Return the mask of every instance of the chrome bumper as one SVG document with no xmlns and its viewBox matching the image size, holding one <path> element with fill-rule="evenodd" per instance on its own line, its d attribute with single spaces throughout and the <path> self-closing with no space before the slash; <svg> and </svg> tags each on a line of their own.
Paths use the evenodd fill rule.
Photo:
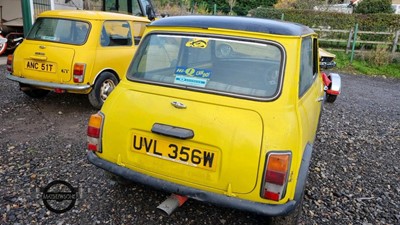
<svg viewBox="0 0 400 225">
<path fill-rule="evenodd" d="M 328 62 L 320 62 L 320 67 L 324 69 L 330 69 L 336 67 L 336 62 L 332 61 Z"/>
<path fill-rule="evenodd" d="M 23 84 L 40 87 L 56 89 L 57 88 L 66 90 L 81 91 L 87 90 L 91 88 L 91 86 L 86 84 L 84 85 L 76 85 L 62 84 L 47 82 L 43 82 L 35 80 L 28 79 L 16 76 L 10 75 L 12 74 L 7 74 L 6 77 L 7 79 L 18 82 Z"/>
</svg>

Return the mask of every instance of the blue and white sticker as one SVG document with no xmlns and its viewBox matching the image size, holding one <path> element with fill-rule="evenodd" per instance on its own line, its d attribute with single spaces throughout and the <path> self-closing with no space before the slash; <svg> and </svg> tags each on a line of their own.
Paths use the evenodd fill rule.
<svg viewBox="0 0 400 225">
<path fill-rule="evenodd" d="M 177 84 L 193 86 L 200 87 L 205 87 L 211 75 L 211 70 L 202 69 L 194 68 L 180 67 L 176 67 L 175 72 L 175 78 L 174 83 Z"/>
<path fill-rule="evenodd" d="M 176 67 L 175 71 L 175 75 L 184 75 L 192 77 L 209 78 L 210 78 L 211 74 L 211 70 L 202 69 L 194 68 L 180 67 Z"/>
<path fill-rule="evenodd" d="M 187 85 L 199 87 L 203 87 L 203 89 L 206 85 L 208 80 L 203 78 L 191 77 L 183 75 L 176 75 L 175 78 L 174 83 L 176 84 Z"/>
</svg>

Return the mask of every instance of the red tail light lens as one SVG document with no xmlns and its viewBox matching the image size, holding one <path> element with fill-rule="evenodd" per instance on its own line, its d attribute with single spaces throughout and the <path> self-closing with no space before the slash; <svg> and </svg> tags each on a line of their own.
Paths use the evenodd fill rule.
<svg viewBox="0 0 400 225">
<path fill-rule="evenodd" d="M 76 63 L 74 64 L 73 77 L 73 81 L 76 83 L 82 83 L 84 81 L 84 77 L 85 73 L 86 64 L 80 63 Z"/>
<path fill-rule="evenodd" d="M 101 130 L 103 125 L 104 119 L 104 118 L 103 114 L 99 113 L 91 115 L 91 116 L 89 120 L 87 132 L 88 150 L 93 151 L 100 152 L 102 151 L 101 146 Z"/>
<path fill-rule="evenodd" d="M 268 191 L 265 191 L 264 196 L 266 199 L 274 200 L 275 201 L 279 201 L 280 199 L 280 195 L 281 194 Z"/>
<path fill-rule="evenodd" d="M 7 56 L 7 63 L 6 65 L 7 71 L 12 72 L 13 72 L 12 63 L 13 59 L 13 55 L 11 54 Z"/>
<path fill-rule="evenodd" d="M 87 132 L 87 134 L 89 137 L 98 138 L 100 137 L 100 128 L 90 127 L 89 125 Z"/>
<path fill-rule="evenodd" d="M 285 189 L 286 189 L 291 159 L 291 152 L 274 152 L 267 155 L 267 160 L 265 166 L 265 170 L 263 184 L 261 192 L 261 197 L 271 200 L 278 201 L 284 197 Z"/>
<path fill-rule="evenodd" d="M 279 185 L 283 185 L 285 181 L 286 177 L 286 175 L 287 174 L 274 171 L 267 171 L 265 178 L 265 181 L 271 183 L 273 183 Z"/>
</svg>

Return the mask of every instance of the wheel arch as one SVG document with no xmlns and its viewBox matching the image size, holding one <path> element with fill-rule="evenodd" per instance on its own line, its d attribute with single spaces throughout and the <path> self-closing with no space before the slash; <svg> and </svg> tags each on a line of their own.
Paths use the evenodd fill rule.
<svg viewBox="0 0 400 225">
<path fill-rule="evenodd" d="M 104 69 L 98 72 L 92 81 L 90 85 L 93 87 L 95 84 L 97 80 L 98 80 L 102 73 L 107 72 L 109 72 L 115 76 L 115 79 L 116 77 L 119 83 L 121 79 L 121 78 L 115 70 L 111 68 L 104 68 Z"/>
<path fill-rule="evenodd" d="M 303 192 L 305 188 L 311 163 L 312 153 L 313 149 L 313 145 L 309 143 L 307 143 L 304 150 L 302 157 L 296 184 L 295 190 L 295 194 L 294 199 L 297 203 L 301 200 Z"/>
</svg>

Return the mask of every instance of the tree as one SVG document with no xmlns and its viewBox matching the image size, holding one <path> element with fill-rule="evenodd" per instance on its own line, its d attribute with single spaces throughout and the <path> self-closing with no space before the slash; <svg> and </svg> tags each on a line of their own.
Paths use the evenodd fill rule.
<svg viewBox="0 0 400 225">
<path fill-rule="evenodd" d="M 294 9 L 296 5 L 296 0 L 279 0 L 274 6 L 274 8 L 281 9 Z"/>
<path fill-rule="evenodd" d="M 229 15 L 233 15 L 233 8 L 236 4 L 236 0 L 226 0 L 228 3 L 230 7 L 230 10 Z"/>
<path fill-rule="evenodd" d="M 362 0 L 356 7 L 355 5 L 354 13 L 366 14 L 381 13 L 393 13 L 394 11 L 392 7 L 391 6 L 392 0 Z"/>
<path fill-rule="evenodd" d="M 316 6 L 324 4 L 335 4 L 340 3 L 343 1 L 341 0 L 279 0 L 274 6 L 275 8 L 282 9 L 312 9 Z"/>
<path fill-rule="evenodd" d="M 241 16 L 246 15 L 248 14 L 249 10 L 254 9 L 261 6 L 262 7 L 273 7 L 273 5 L 277 3 L 278 0 L 237 0 L 235 7 L 234 6 L 233 10 L 236 14 Z"/>
</svg>

